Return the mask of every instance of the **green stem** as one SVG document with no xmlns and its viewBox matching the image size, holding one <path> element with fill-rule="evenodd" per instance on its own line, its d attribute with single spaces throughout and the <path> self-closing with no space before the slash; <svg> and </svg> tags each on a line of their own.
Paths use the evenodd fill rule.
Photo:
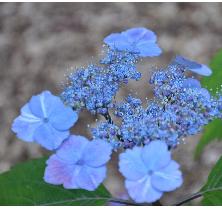
<svg viewBox="0 0 222 212">
<path fill-rule="evenodd" d="M 180 206 L 188 202 L 201 197 L 203 194 L 202 192 L 197 192 L 199 193 L 196 193 L 178 202 L 173 205 L 174 206 Z"/>
<path fill-rule="evenodd" d="M 125 205 L 132 206 L 161 206 L 162 204 L 158 201 L 155 202 L 151 204 L 143 203 L 136 203 L 128 200 L 118 199 L 113 198 L 109 200 L 109 202 L 118 203 Z"/>
</svg>

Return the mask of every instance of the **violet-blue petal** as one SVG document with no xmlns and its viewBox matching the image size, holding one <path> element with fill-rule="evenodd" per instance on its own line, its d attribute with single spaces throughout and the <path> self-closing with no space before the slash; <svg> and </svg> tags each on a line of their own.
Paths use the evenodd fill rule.
<svg viewBox="0 0 222 212">
<path fill-rule="evenodd" d="M 112 148 L 110 144 L 102 140 L 101 140 L 97 139 L 99 140 L 94 140 L 88 143 L 88 144 L 84 150 L 83 152 L 83 156 L 85 164 L 92 167 L 96 167 L 101 166 L 108 162 L 110 158 L 112 152 Z"/>
<path fill-rule="evenodd" d="M 113 33 L 104 38 L 104 43 L 105 43 L 113 49 L 117 49 L 121 51 L 128 50 L 132 50 L 128 41 L 127 42 L 127 38 L 119 33 Z"/>
<path fill-rule="evenodd" d="M 29 102 L 29 106 L 32 113 L 36 116 L 41 118 L 45 118 L 49 116 L 48 115 L 45 107 L 45 103 L 46 99 L 50 98 L 51 94 L 49 91 L 43 91 L 42 93 L 34 96 L 32 96 L 31 100 Z"/>
<path fill-rule="evenodd" d="M 79 172 L 78 177 L 77 175 L 76 182 L 77 184 L 80 188 L 85 189 L 91 191 L 95 190 L 104 180 L 106 176 L 106 167 L 104 166 L 99 167 L 95 168 L 84 165 Z"/>
<path fill-rule="evenodd" d="M 202 64 L 196 63 L 198 62 L 193 61 L 181 56 L 177 56 L 174 61 L 179 64 L 183 66 L 187 69 L 195 73 L 205 76 L 210 76 L 212 74 L 212 70 L 207 66 Z"/>
<path fill-rule="evenodd" d="M 49 124 L 44 124 L 40 126 L 36 129 L 34 136 L 34 140 L 38 143 L 45 148 L 49 150 L 53 150 L 57 148 L 61 145 L 65 138 L 66 139 L 69 135 L 69 131 L 58 131 L 55 129 Z"/>
<path fill-rule="evenodd" d="M 21 110 L 21 115 L 16 118 L 13 122 L 12 127 L 12 131 L 16 133 L 18 138 L 19 138 L 27 142 L 31 142 L 34 140 L 33 136 L 35 132 L 35 131 L 42 123 L 41 119 L 40 119 L 32 114 L 29 108 L 28 104 L 24 105 Z"/>
<path fill-rule="evenodd" d="M 204 88 L 202 88 L 198 91 L 208 100 L 212 97 L 211 96 L 208 90 Z"/>
<path fill-rule="evenodd" d="M 153 186 L 157 189 L 161 191 L 167 192 L 172 191 L 181 186 L 183 182 L 181 170 L 180 172 L 179 168 L 179 164 L 172 160 L 169 164 L 169 165 L 162 169 L 158 171 L 154 172 L 154 173 L 151 178 L 151 182 Z"/>
<path fill-rule="evenodd" d="M 78 114 L 69 107 L 64 105 L 60 99 L 58 100 L 60 100 L 54 107 L 49 117 L 50 122 L 52 125 L 52 126 L 58 130 L 67 130 L 73 126 L 76 122 L 78 118 Z"/>
<path fill-rule="evenodd" d="M 69 164 L 74 164 L 79 160 L 82 158 L 83 152 L 86 147 L 89 143 L 88 139 L 82 136 L 80 136 L 72 135 L 68 137 L 57 151 L 56 154 L 60 159 Z M 90 154 L 92 153 L 87 153 Z"/>
<path fill-rule="evenodd" d="M 148 171 L 147 167 L 145 166 L 143 161 L 141 157 L 142 148 L 140 147 L 135 147 L 131 150 L 132 149 L 128 149 L 123 153 L 121 153 L 119 157 L 119 170 L 122 174 L 125 177 L 130 180 L 136 180 L 140 179 L 146 175 Z"/>
<path fill-rule="evenodd" d="M 146 41 L 152 42 L 156 42 L 157 38 L 154 32 L 150 30 L 143 27 L 137 27 L 139 28 L 135 28 L 129 29 L 123 32 L 123 34 L 127 34 L 125 35 L 127 36 L 129 41 L 132 42 L 148 42 Z"/>
<path fill-rule="evenodd" d="M 142 43 L 137 44 L 137 49 L 139 49 L 139 55 L 142 57 L 147 57 L 147 56 L 151 57 L 160 55 L 162 52 L 161 48 L 155 43 L 147 42 L 142 42 L 144 43 L 140 42 Z"/>
<path fill-rule="evenodd" d="M 146 203 L 151 203 L 156 201 L 162 197 L 163 192 L 160 191 L 154 188 L 151 184 L 150 177 L 148 176 L 145 177 L 137 181 L 132 181 L 126 180 L 125 182 L 125 186 L 130 196 L 135 202 L 139 203 L 148 202 Z"/>
<path fill-rule="evenodd" d="M 182 65 L 187 68 L 190 69 L 197 69 L 201 68 L 201 64 L 200 64 L 196 62 L 191 60 L 179 55 L 177 55 L 174 60 L 174 61 L 180 65 Z"/>
<path fill-rule="evenodd" d="M 200 80 L 199 82 L 198 80 L 191 78 L 187 78 L 189 79 L 184 80 L 183 85 L 184 88 L 201 88 Z"/>
<path fill-rule="evenodd" d="M 171 158 L 170 152 L 168 151 L 168 147 L 166 143 L 162 141 L 154 141 L 145 146 L 144 147 L 142 151 L 142 158 L 148 170 L 157 170 L 164 167 L 165 166 L 170 162 Z"/>
<path fill-rule="evenodd" d="M 201 64 L 201 68 L 194 68 L 190 69 L 191 71 L 200 75 L 206 76 L 210 76 L 212 74 L 212 70 L 207 66 L 203 64 Z"/>
</svg>

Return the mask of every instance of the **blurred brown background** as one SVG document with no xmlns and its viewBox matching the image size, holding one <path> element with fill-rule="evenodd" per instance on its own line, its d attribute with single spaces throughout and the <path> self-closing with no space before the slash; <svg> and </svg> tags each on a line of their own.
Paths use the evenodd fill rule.
<svg viewBox="0 0 222 212">
<path fill-rule="evenodd" d="M 217 3 L 0 3 L 0 10 L 0 129 L 0 172 L 6 171 L 13 165 L 19 162 L 38 157 L 46 153 L 38 145 L 24 143 L 17 139 L 10 129 L 11 122 L 19 113 L 21 106 L 33 95 L 47 89 L 59 94 L 64 76 L 71 67 L 77 67 L 99 58 L 103 37 L 112 32 L 117 32 L 131 27 L 142 26 L 152 29 L 158 34 L 160 46 L 164 49 L 164 54 L 160 57 L 146 60 L 139 66 L 144 78 L 141 82 L 131 82 L 128 89 L 138 90 L 138 94 L 143 100 L 147 96 L 151 97 L 151 91 L 146 82 L 152 66 L 165 64 L 177 53 L 207 64 L 216 51 L 222 47 L 222 3 Z M 184 185 L 176 191 L 166 195 L 162 200 L 166 205 L 172 203 L 189 193 L 197 191 L 206 179 L 210 169 L 222 153 L 222 143 L 214 142 L 208 146 L 198 161 L 194 161 L 193 156 L 194 149 L 200 135 L 187 140 L 185 144 L 181 144 L 174 154 L 176 160 L 181 164 L 184 175 Z M 122 194 L 122 188 L 119 184 L 118 175 L 115 169 L 111 168 L 109 172 L 109 179 L 106 183 L 107 187 L 116 195 Z M 89 135 L 85 129 L 88 122 L 93 123 L 94 118 L 85 113 L 80 119 L 75 131 L 81 134 Z M 124 95 L 128 90 L 124 88 L 119 95 Z M 115 164 L 115 156 L 111 165 Z"/>
</svg>

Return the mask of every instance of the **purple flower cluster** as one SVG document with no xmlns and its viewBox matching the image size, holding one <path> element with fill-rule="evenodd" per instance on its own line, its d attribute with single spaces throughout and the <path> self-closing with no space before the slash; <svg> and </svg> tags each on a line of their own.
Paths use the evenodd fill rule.
<svg viewBox="0 0 222 212">
<path fill-rule="evenodd" d="M 127 84 L 129 80 L 137 80 L 141 79 L 141 74 L 137 69 L 136 65 L 141 58 L 159 56 L 162 51 L 158 45 L 155 33 L 145 28 L 141 27 L 127 30 L 120 33 L 114 33 L 103 39 L 106 45 L 105 54 L 98 65 L 91 64 L 84 68 L 78 69 L 69 75 L 60 97 L 52 95 L 49 91 L 45 91 L 38 95 L 32 97 L 30 101 L 22 107 L 20 115 L 13 121 L 12 128 L 19 138 L 27 142 L 36 142 L 46 149 L 56 151 L 47 159 L 44 177 L 45 182 L 56 185 L 62 185 L 66 189 L 85 189 L 91 191 L 95 190 L 106 179 L 106 165 L 111 157 L 112 151 L 121 150 L 119 157 L 119 170 L 125 178 L 125 186 L 131 198 L 138 203 L 146 202 L 151 203 L 161 198 L 164 192 L 173 191 L 182 185 L 183 180 L 181 171 L 178 163 L 172 159 L 171 152 L 185 137 L 199 133 L 203 127 L 216 118 L 222 118 L 222 97 L 211 96 L 207 89 L 201 87 L 200 82 L 193 77 L 187 77 L 187 71 L 205 76 L 209 76 L 212 72 L 206 65 L 200 64 L 180 56 L 174 58 L 167 67 L 154 70 L 149 82 L 153 87 L 153 97 L 144 106 L 141 100 L 130 95 L 121 102 L 115 101 L 115 96 L 123 84 Z M 101 115 L 106 119 L 90 130 L 93 137 L 91 141 L 80 135 L 70 135 L 69 130 L 76 122 L 81 109 L 85 109 L 96 115 Z"/>
</svg>

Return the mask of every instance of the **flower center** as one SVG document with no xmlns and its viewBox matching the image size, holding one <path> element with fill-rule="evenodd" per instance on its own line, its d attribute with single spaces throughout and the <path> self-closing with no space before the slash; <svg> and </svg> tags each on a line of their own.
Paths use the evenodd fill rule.
<svg viewBox="0 0 222 212">
<path fill-rule="evenodd" d="M 43 117 L 43 122 L 45 123 L 49 122 L 49 120 L 46 116 L 44 119 Z"/>
<path fill-rule="evenodd" d="M 148 172 L 148 175 L 152 175 L 153 173 L 152 169 L 151 171 L 150 169 Z"/>
<path fill-rule="evenodd" d="M 76 164 L 81 166 L 84 165 L 84 160 L 80 159 L 81 160 L 78 160 Z"/>
</svg>

